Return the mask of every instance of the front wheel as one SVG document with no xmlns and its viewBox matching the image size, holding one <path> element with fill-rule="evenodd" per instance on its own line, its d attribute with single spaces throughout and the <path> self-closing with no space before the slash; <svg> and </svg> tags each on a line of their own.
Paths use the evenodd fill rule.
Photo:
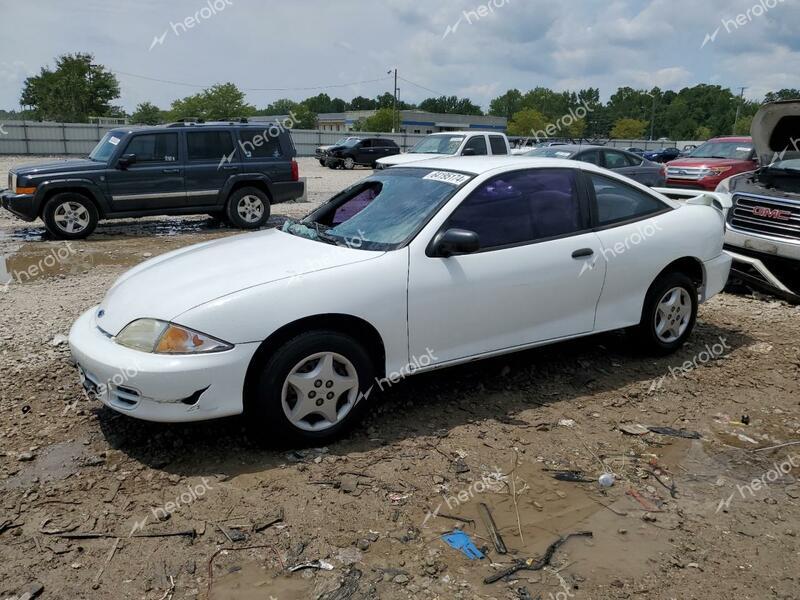
<svg viewBox="0 0 800 600">
<path fill-rule="evenodd" d="M 225 214 L 229 222 L 235 227 L 243 229 L 255 229 L 264 225 L 270 217 L 270 206 L 269 197 L 260 189 L 252 187 L 243 187 L 232 193 L 227 203 Z"/>
<path fill-rule="evenodd" d="M 349 170 L 353 170 L 356 164 L 354 158 L 350 157 L 346 157 L 343 162 L 343 165 L 344 169 Z"/>
<path fill-rule="evenodd" d="M 83 239 L 90 235 L 96 227 L 99 217 L 97 209 L 93 202 L 81 194 L 70 192 L 64 192 L 55 195 L 46 203 L 42 215 L 46 228 L 51 235 L 58 239 Z"/>
<path fill-rule="evenodd" d="M 696 287 L 689 277 L 681 273 L 669 273 L 659 277 L 652 285 L 646 297 L 641 320 L 636 332 L 639 339 L 648 350 L 660 354 L 667 354 L 675 351 L 683 345 L 693 330 L 696 320 L 698 308 L 698 296 Z"/>
<path fill-rule="evenodd" d="M 259 441 L 267 443 L 279 439 L 291 442 L 318 444 L 339 436 L 358 420 L 374 383 L 374 369 L 371 359 L 361 344 L 347 335 L 331 331 L 311 331 L 297 336 L 272 353 L 263 363 L 256 365 L 258 372 L 248 393 L 245 408 L 247 425 L 252 435 Z"/>
</svg>

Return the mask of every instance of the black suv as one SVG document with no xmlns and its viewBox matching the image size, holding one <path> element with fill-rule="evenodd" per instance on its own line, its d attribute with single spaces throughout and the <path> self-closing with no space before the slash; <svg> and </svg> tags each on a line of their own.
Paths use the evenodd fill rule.
<svg viewBox="0 0 800 600">
<path fill-rule="evenodd" d="M 350 170 L 357 165 L 365 165 L 374 169 L 379 159 L 400 153 L 400 148 L 393 140 L 385 138 L 366 138 L 362 139 L 350 138 L 340 144 L 328 148 L 325 154 L 325 162 L 330 169 L 343 168 Z"/>
<path fill-rule="evenodd" d="M 270 205 L 304 196 L 304 184 L 299 179 L 296 151 L 288 130 L 276 124 L 236 122 L 191 123 L 182 122 L 161 126 L 110 129 L 87 158 L 14 168 L 9 172 L 8 189 L 0 194 L 1 206 L 28 222 L 42 217 L 48 231 L 58 239 L 83 239 L 94 230 L 99 219 L 106 219 L 166 215 L 207 214 L 225 219 L 233 226 L 245 229 L 259 228 L 270 218 Z"/>
</svg>

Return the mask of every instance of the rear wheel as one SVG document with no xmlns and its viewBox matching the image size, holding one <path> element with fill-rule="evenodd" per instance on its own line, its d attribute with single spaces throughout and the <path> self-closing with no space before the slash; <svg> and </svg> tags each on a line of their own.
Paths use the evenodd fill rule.
<svg viewBox="0 0 800 600">
<path fill-rule="evenodd" d="M 269 197 L 260 189 L 252 187 L 244 187 L 233 192 L 227 202 L 225 214 L 228 220 L 233 226 L 244 229 L 254 229 L 263 226 L 270 217 L 270 206 Z"/>
<path fill-rule="evenodd" d="M 259 365 L 253 388 L 249 391 L 245 409 L 248 429 L 256 439 L 267 443 L 279 438 L 288 442 L 319 443 L 339 436 L 358 420 L 373 382 L 374 367 L 366 351 L 357 341 L 346 335 L 331 331 L 311 331 L 300 335 L 287 342 Z"/>
<path fill-rule="evenodd" d="M 646 297 L 641 321 L 637 329 L 638 338 L 648 350 L 662 354 L 673 352 L 682 346 L 693 330 L 696 321 L 698 306 L 698 295 L 695 285 L 689 277 L 681 273 L 669 273 L 659 277 L 652 285 Z"/>
<path fill-rule="evenodd" d="M 51 235 L 59 239 L 83 239 L 92 233 L 96 227 L 99 217 L 97 209 L 93 202 L 81 194 L 70 192 L 63 192 L 55 195 L 46 203 L 42 215 L 46 228 Z"/>
</svg>

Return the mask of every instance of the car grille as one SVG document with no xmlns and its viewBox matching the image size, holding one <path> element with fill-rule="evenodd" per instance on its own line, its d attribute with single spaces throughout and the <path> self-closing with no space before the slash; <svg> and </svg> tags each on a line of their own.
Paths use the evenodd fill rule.
<svg viewBox="0 0 800 600">
<path fill-rule="evenodd" d="M 742 231 L 747 231 L 779 237 L 794 239 L 800 239 L 800 203 L 752 195 L 734 195 L 733 200 L 733 206 L 729 214 L 729 223 L 732 228 Z"/>
<path fill-rule="evenodd" d="M 698 180 L 702 178 L 704 169 L 700 168 L 684 167 L 667 167 L 667 177 L 671 179 L 677 179 Z"/>
</svg>

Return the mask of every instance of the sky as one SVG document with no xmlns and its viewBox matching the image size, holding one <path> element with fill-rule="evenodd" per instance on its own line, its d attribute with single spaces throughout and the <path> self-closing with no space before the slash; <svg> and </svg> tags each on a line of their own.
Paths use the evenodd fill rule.
<svg viewBox="0 0 800 600">
<path fill-rule="evenodd" d="M 489 0 L 482 3 L 472 0 L 138 0 L 0 0 L 0 12 L 3 16 L 3 43 L 0 52 L 0 109 L 18 109 L 23 81 L 64 53 L 91 52 L 96 61 L 116 73 L 121 85 L 121 97 L 116 103 L 131 112 L 141 102 L 150 101 L 166 109 L 174 99 L 193 94 L 213 84 L 231 81 L 247 92 L 247 101 L 260 108 L 279 98 L 301 99 L 322 92 L 348 100 L 357 95 L 372 97 L 394 89 L 388 70 L 398 68 L 401 99 L 412 102 L 439 95 L 467 96 L 487 110 L 489 101 L 512 87 L 524 91 L 540 85 L 558 90 L 598 86 L 604 101 L 619 87 L 675 89 L 707 82 L 737 89 L 744 86 L 747 99 L 760 99 L 770 90 L 800 87 L 800 0 Z"/>
</svg>

